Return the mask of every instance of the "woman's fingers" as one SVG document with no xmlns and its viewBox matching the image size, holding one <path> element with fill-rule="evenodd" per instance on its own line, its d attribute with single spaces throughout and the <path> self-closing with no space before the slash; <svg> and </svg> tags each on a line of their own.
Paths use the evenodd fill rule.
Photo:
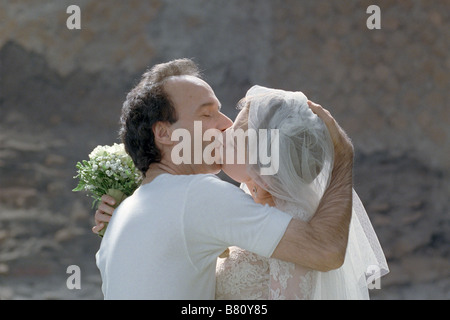
<svg viewBox="0 0 450 320">
<path fill-rule="evenodd" d="M 109 222 L 114 211 L 114 207 L 112 207 L 116 202 L 114 198 L 112 197 L 107 195 L 103 195 L 101 199 L 101 203 L 99 204 L 98 208 L 95 213 L 95 217 L 94 215 L 96 225 L 92 228 L 92 232 L 98 234 L 98 232 L 104 228 L 105 224 L 105 223 Z"/>
<path fill-rule="evenodd" d="M 97 224 L 101 222 L 109 222 L 111 218 L 111 214 L 104 213 L 103 211 L 97 210 L 94 217 Z"/>
<path fill-rule="evenodd" d="M 101 198 L 101 201 L 104 203 L 106 203 L 112 206 L 115 205 L 116 201 L 114 198 L 108 195 L 104 194 Z"/>
<path fill-rule="evenodd" d="M 102 201 L 98 207 L 97 211 L 99 211 L 108 215 L 112 215 L 114 211 L 114 207 Z"/>
<path fill-rule="evenodd" d="M 97 225 L 92 228 L 92 232 L 96 234 L 98 234 L 100 230 L 101 231 L 104 227 L 104 225 L 105 224 L 101 223 Z"/>
</svg>

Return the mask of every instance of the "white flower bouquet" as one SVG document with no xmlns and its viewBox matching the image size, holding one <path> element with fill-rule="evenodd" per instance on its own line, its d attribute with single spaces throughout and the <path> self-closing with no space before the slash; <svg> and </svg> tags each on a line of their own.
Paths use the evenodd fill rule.
<svg viewBox="0 0 450 320">
<path fill-rule="evenodd" d="M 78 186 L 71 191 L 86 191 L 94 200 L 92 205 L 93 209 L 99 202 L 104 194 L 112 196 L 116 201 L 115 208 L 127 197 L 131 195 L 138 188 L 142 181 L 142 175 L 135 166 L 131 158 L 126 152 L 123 144 L 114 143 L 112 146 L 97 146 L 89 155 L 89 160 L 84 160 L 76 164 L 78 174 L 73 177 L 79 179 Z M 106 225 L 99 233 L 102 238 L 106 229 Z"/>
</svg>

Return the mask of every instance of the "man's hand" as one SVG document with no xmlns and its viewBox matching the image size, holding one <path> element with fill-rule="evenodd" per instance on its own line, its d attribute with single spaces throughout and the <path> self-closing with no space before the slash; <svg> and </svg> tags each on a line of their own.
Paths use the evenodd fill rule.
<svg viewBox="0 0 450 320">
<path fill-rule="evenodd" d="M 352 211 L 352 174 L 354 151 L 353 146 L 349 138 L 327 110 L 316 104 L 308 101 L 311 110 L 319 116 L 327 126 L 334 146 L 334 163 L 329 186 L 326 190 L 313 217 L 308 222 L 297 219 L 292 219 L 278 245 L 273 253 L 272 257 L 298 264 L 305 267 L 325 272 L 338 268 L 343 264 L 347 245 L 349 228 Z"/>
<path fill-rule="evenodd" d="M 310 108 L 326 125 L 330 134 L 334 147 L 335 156 L 344 157 L 345 160 L 349 160 L 353 161 L 354 154 L 354 150 L 353 145 L 350 139 L 344 131 L 338 124 L 335 120 L 331 115 L 329 111 L 325 109 L 320 105 L 308 100 L 308 104 Z"/>
<path fill-rule="evenodd" d="M 95 220 L 96 226 L 93 227 L 92 230 L 95 234 L 98 234 L 100 230 L 102 230 L 107 222 L 109 222 L 114 210 L 113 206 L 116 202 L 114 198 L 110 196 L 106 195 L 102 195 L 101 202 L 97 209 L 95 213 Z"/>
</svg>

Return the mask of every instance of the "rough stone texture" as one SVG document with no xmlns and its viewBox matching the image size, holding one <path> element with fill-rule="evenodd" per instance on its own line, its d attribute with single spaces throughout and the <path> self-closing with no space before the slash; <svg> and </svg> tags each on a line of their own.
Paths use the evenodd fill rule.
<svg viewBox="0 0 450 320">
<path fill-rule="evenodd" d="M 450 5 L 448 1 L 359 1 L 293 0 L 225 1 L 65 1 L 0 1 L 0 299 L 101 299 L 99 276 L 93 259 L 100 241 L 89 231 L 94 219 L 89 199 L 70 191 L 74 186 L 75 162 L 85 158 L 97 144 L 109 144 L 116 141 L 121 104 L 125 96 L 148 66 L 179 57 L 192 57 L 197 61 L 224 106 L 225 113 L 233 118 L 237 112 L 233 107 L 251 85 L 258 84 L 290 90 L 301 90 L 311 99 L 328 108 L 354 141 L 357 152 L 355 166 L 355 188 L 365 204 L 389 261 L 391 273 L 382 280 L 382 290 L 372 290 L 374 299 L 450 299 L 449 204 L 450 100 Z M 68 290 L 66 268 L 74 263 L 82 268 L 82 290 Z M 82 30 L 68 30 L 66 7 L 75 3 L 81 7 Z M 377 3 L 381 9 L 381 30 L 368 30 L 366 8 Z"/>
</svg>

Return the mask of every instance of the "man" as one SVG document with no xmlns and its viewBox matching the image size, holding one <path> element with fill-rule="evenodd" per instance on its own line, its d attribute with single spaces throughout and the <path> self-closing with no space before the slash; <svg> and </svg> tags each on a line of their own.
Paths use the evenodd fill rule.
<svg viewBox="0 0 450 320">
<path fill-rule="evenodd" d="M 333 141 L 335 150 L 335 162 L 331 181 L 313 218 L 308 222 L 297 220 L 273 207 L 259 205 L 238 188 L 211 175 L 220 172 L 220 165 L 193 161 L 176 165 L 171 157 L 176 141 L 172 141 L 172 133 L 178 129 L 184 129 L 194 135 L 194 121 L 201 121 L 203 132 L 209 129 L 226 130 L 233 122 L 220 111 L 220 104 L 211 87 L 199 77 L 198 69 L 193 62 L 187 59 L 182 59 L 155 66 L 143 75 L 141 82 L 129 93 L 123 107 L 120 134 L 127 150 L 137 167 L 144 175 L 143 185 L 115 211 L 97 255 L 97 264 L 101 272 L 103 283 L 102 289 L 106 299 L 214 299 L 216 258 L 228 247 L 234 245 L 261 255 L 296 263 L 305 267 L 325 272 L 340 267 L 344 261 L 351 215 L 353 147 L 350 141 L 328 112 L 312 102 L 309 107 L 326 123 Z M 112 214 L 112 199 L 105 196 L 96 214 L 97 225 L 93 230 L 97 232 L 108 219 L 106 214 Z"/>
</svg>

